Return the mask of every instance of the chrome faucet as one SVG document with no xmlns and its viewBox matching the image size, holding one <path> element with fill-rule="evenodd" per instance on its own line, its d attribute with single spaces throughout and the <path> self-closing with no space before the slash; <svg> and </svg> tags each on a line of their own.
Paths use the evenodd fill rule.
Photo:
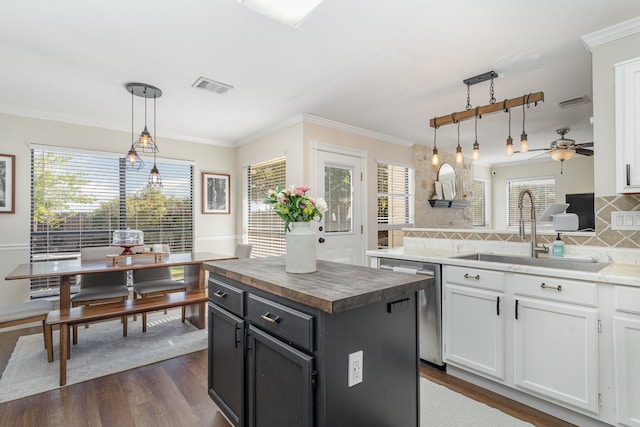
<svg viewBox="0 0 640 427">
<path fill-rule="evenodd" d="M 519 235 L 521 239 L 525 239 L 525 223 L 523 217 L 523 200 L 525 195 L 528 195 L 530 200 L 530 211 L 531 233 L 531 258 L 537 258 L 539 253 L 548 253 L 549 249 L 544 245 L 538 245 L 536 241 L 537 237 L 536 232 L 536 223 L 535 204 L 533 196 L 529 189 L 523 189 L 519 194 L 518 198 L 519 218 Z"/>
</svg>

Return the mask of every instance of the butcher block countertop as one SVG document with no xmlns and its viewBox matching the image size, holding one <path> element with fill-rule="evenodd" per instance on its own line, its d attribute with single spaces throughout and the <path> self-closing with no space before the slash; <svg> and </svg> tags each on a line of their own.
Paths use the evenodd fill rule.
<svg viewBox="0 0 640 427">
<path fill-rule="evenodd" d="M 379 302 L 400 298 L 430 286 L 434 280 L 432 276 L 401 273 L 339 263 L 317 260 L 317 272 L 305 274 L 295 274 L 285 272 L 285 257 L 258 258 L 207 262 L 203 264 L 205 269 L 222 277 L 240 282 L 251 287 L 330 313 L 337 313 Z"/>
</svg>

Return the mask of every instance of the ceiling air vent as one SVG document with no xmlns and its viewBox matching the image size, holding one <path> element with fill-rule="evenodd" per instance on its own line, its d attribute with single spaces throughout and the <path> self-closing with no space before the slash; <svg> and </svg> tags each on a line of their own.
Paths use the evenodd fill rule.
<svg viewBox="0 0 640 427">
<path fill-rule="evenodd" d="M 219 94 L 225 94 L 234 88 L 232 87 L 234 86 L 203 77 L 199 77 L 192 85 L 192 87 L 199 88 Z"/>
<path fill-rule="evenodd" d="M 587 95 L 584 95 L 584 96 L 571 99 L 559 102 L 556 104 L 559 108 L 564 109 L 565 109 L 589 103 L 591 101 Z"/>
</svg>

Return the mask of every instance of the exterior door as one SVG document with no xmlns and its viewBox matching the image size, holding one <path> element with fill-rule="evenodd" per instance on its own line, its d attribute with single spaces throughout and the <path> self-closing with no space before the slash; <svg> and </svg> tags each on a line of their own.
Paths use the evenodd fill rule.
<svg viewBox="0 0 640 427">
<path fill-rule="evenodd" d="M 317 150 L 316 159 L 316 186 L 318 190 L 317 197 L 324 197 L 329 207 L 318 227 L 317 259 L 332 261 L 356 265 L 364 265 L 366 248 L 364 231 L 365 225 L 363 220 L 364 204 L 362 176 L 362 157 Z"/>
</svg>

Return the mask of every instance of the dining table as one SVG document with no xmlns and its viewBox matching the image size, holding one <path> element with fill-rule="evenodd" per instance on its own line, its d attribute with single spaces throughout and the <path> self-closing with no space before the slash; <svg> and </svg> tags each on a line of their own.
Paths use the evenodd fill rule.
<svg viewBox="0 0 640 427">
<path fill-rule="evenodd" d="M 184 282 L 187 291 L 205 290 L 206 273 L 203 267 L 203 262 L 220 261 L 238 258 L 234 256 L 208 252 L 174 253 L 164 255 L 160 257 L 143 254 L 136 254 L 124 256 L 118 256 L 116 249 L 115 254 L 107 257 L 103 260 L 84 260 L 79 259 L 71 260 L 47 261 L 20 264 L 6 276 L 4 280 L 13 280 L 54 277 L 60 277 L 60 295 L 59 302 L 60 310 L 70 309 L 71 305 L 71 278 L 76 275 L 83 275 L 96 273 L 146 269 L 164 267 L 184 266 Z M 205 303 L 198 303 L 186 307 L 186 319 L 201 330 L 205 328 Z"/>
</svg>

